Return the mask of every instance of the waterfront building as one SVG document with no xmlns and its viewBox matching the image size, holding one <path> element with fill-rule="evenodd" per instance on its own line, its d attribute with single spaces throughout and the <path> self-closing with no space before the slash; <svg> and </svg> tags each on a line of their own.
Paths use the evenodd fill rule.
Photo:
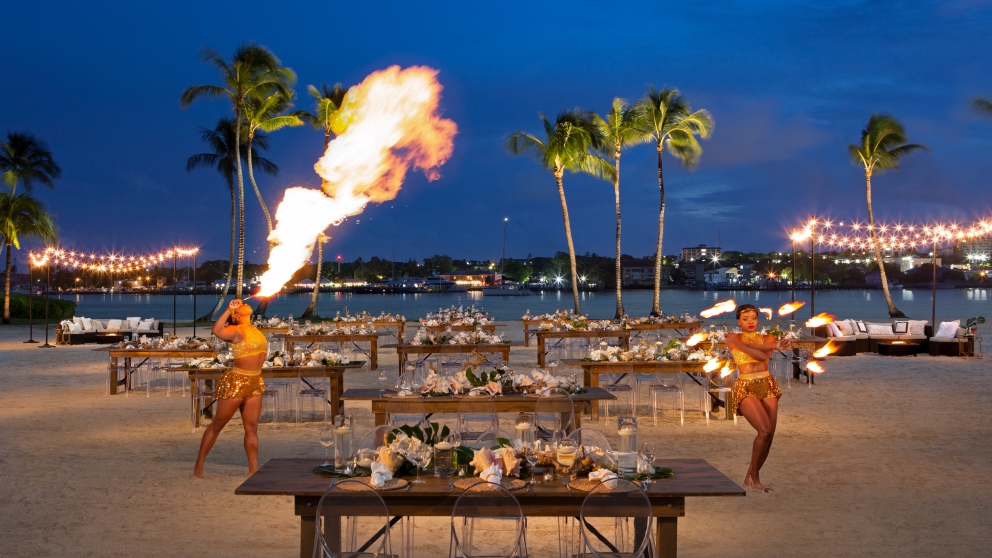
<svg viewBox="0 0 992 558">
<path fill-rule="evenodd" d="M 722 249 L 719 247 L 709 247 L 705 244 L 701 244 L 697 247 L 683 248 L 681 251 L 681 261 L 686 262 L 694 262 L 698 260 L 718 260 L 722 253 Z"/>
</svg>

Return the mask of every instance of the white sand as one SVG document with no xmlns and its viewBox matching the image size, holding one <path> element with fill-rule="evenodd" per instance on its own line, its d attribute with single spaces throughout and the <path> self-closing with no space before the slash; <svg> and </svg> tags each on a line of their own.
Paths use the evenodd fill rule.
<svg viewBox="0 0 992 558">
<path fill-rule="evenodd" d="M 689 498 L 686 517 L 679 521 L 680 556 L 988 556 L 992 527 L 992 468 L 989 359 L 859 357 L 831 358 L 813 390 L 802 386 L 784 387 L 778 433 L 761 477 L 775 492 L 738 498 Z M 167 397 L 163 391 L 106 397 L 106 355 L 91 352 L 93 345 L 44 350 L 20 343 L 28 336 L 26 326 L 0 327 L 0 554 L 6 556 L 171 556 L 201 554 L 213 556 L 295 556 L 298 552 L 298 526 L 290 498 L 234 496 L 247 471 L 238 418 L 222 434 L 207 462 L 205 482 L 192 479 L 191 471 L 201 433 L 190 434 L 189 398 Z M 703 457 L 738 483 L 747 469 L 753 432 L 746 422 L 714 421 L 707 427 L 699 413 L 690 414 L 683 428 L 669 416 L 656 428 L 642 405 L 641 439 L 656 439 L 659 457 Z M 316 424 L 297 429 L 283 422 L 277 429 L 266 423 L 260 429 L 260 462 L 276 457 L 321 456 Z M 420 556 L 447 554 L 447 522 L 435 521 L 418 530 Z M 547 521 L 530 521 L 531 555 L 550 556 L 552 525 Z M 512 363 L 518 370 L 535 362 L 534 349 L 514 349 Z M 362 430 L 372 426 L 368 405 L 348 404 Z M 347 386 L 379 385 L 373 374 L 349 379 Z M 395 378 L 396 358 L 384 350 L 379 361 Z M 615 421 L 587 424 L 615 434 Z M 518 326 L 510 326 L 510 337 L 523 339 Z"/>
</svg>

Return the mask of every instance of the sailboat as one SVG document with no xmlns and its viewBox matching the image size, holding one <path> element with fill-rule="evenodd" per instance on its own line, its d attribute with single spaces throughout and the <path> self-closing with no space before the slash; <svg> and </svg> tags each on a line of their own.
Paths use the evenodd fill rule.
<svg viewBox="0 0 992 558">
<path fill-rule="evenodd" d="M 528 296 L 531 294 L 525 285 L 503 279 L 503 267 L 505 260 L 506 237 L 508 218 L 504 218 L 504 228 L 502 241 L 500 265 L 500 270 L 501 282 L 488 287 L 483 288 L 482 292 L 484 296 Z"/>
</svg>

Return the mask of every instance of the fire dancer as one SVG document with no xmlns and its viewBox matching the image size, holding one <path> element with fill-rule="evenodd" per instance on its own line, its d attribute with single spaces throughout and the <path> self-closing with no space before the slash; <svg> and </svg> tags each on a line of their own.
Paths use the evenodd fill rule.
<svg viewBox="0 0 992 558">
<path fill-rule="evenodd" d="M 231 343 L 234 356 L 234 367 L 223 374 L 216 384 L 215 392 L 218 408 L 212 422 L 204 431 L 194 469 L 194 477 L 204 478 L 203 470 L 205 459 L 223 429 L 239 408 L 245 431 L 244 446 L 247 456 L 250 476 L 258 470 L 258 447 L 257 428 L 262 406 L 262 395 L 266 389 L 260 375 L 267 351 L 267 341 L 263 334 L 251 324 L 252 307 L 235 298 L 213 326 L 212 331 L 215 336 Z"/>
<path fill-rule="evenodd" d="M 758 324 L 758 310 L 754 305 L 747 304 L 737 307 L 736 314 L 738 323 L 742 329 L 742 333 L 728 335 L 726 341 L 740 372 L 732 393 L 732 411 L 745 417 L 757 432 L 752 451 L 752 458 L 743 486 L 766 492 L 770 490 L 762 485 L 759 478 L 759 472 L 769 453 L 777 424 L 778 399 L 782 394 L 774 379 L 768 372 L 768 360 L 773 352 L 791 350 L 791 341 L 786 339 L 779 341 L 772 335 L 762 335 L 756 332 Z"/>
</svg>

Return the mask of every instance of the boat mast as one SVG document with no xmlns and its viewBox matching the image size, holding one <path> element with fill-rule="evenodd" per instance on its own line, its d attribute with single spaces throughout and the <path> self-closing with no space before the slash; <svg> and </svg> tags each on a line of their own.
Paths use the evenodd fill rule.
<svg viewBox="0 0 992 558">
<path fill-rule="evenodd" d="M 504 217 L 504 228 L 502 242 L 500 267 L 501 281 L 503 280 L 503 276 L 505 257 L 506 238 L 508 217 Z"/>
</svg>

